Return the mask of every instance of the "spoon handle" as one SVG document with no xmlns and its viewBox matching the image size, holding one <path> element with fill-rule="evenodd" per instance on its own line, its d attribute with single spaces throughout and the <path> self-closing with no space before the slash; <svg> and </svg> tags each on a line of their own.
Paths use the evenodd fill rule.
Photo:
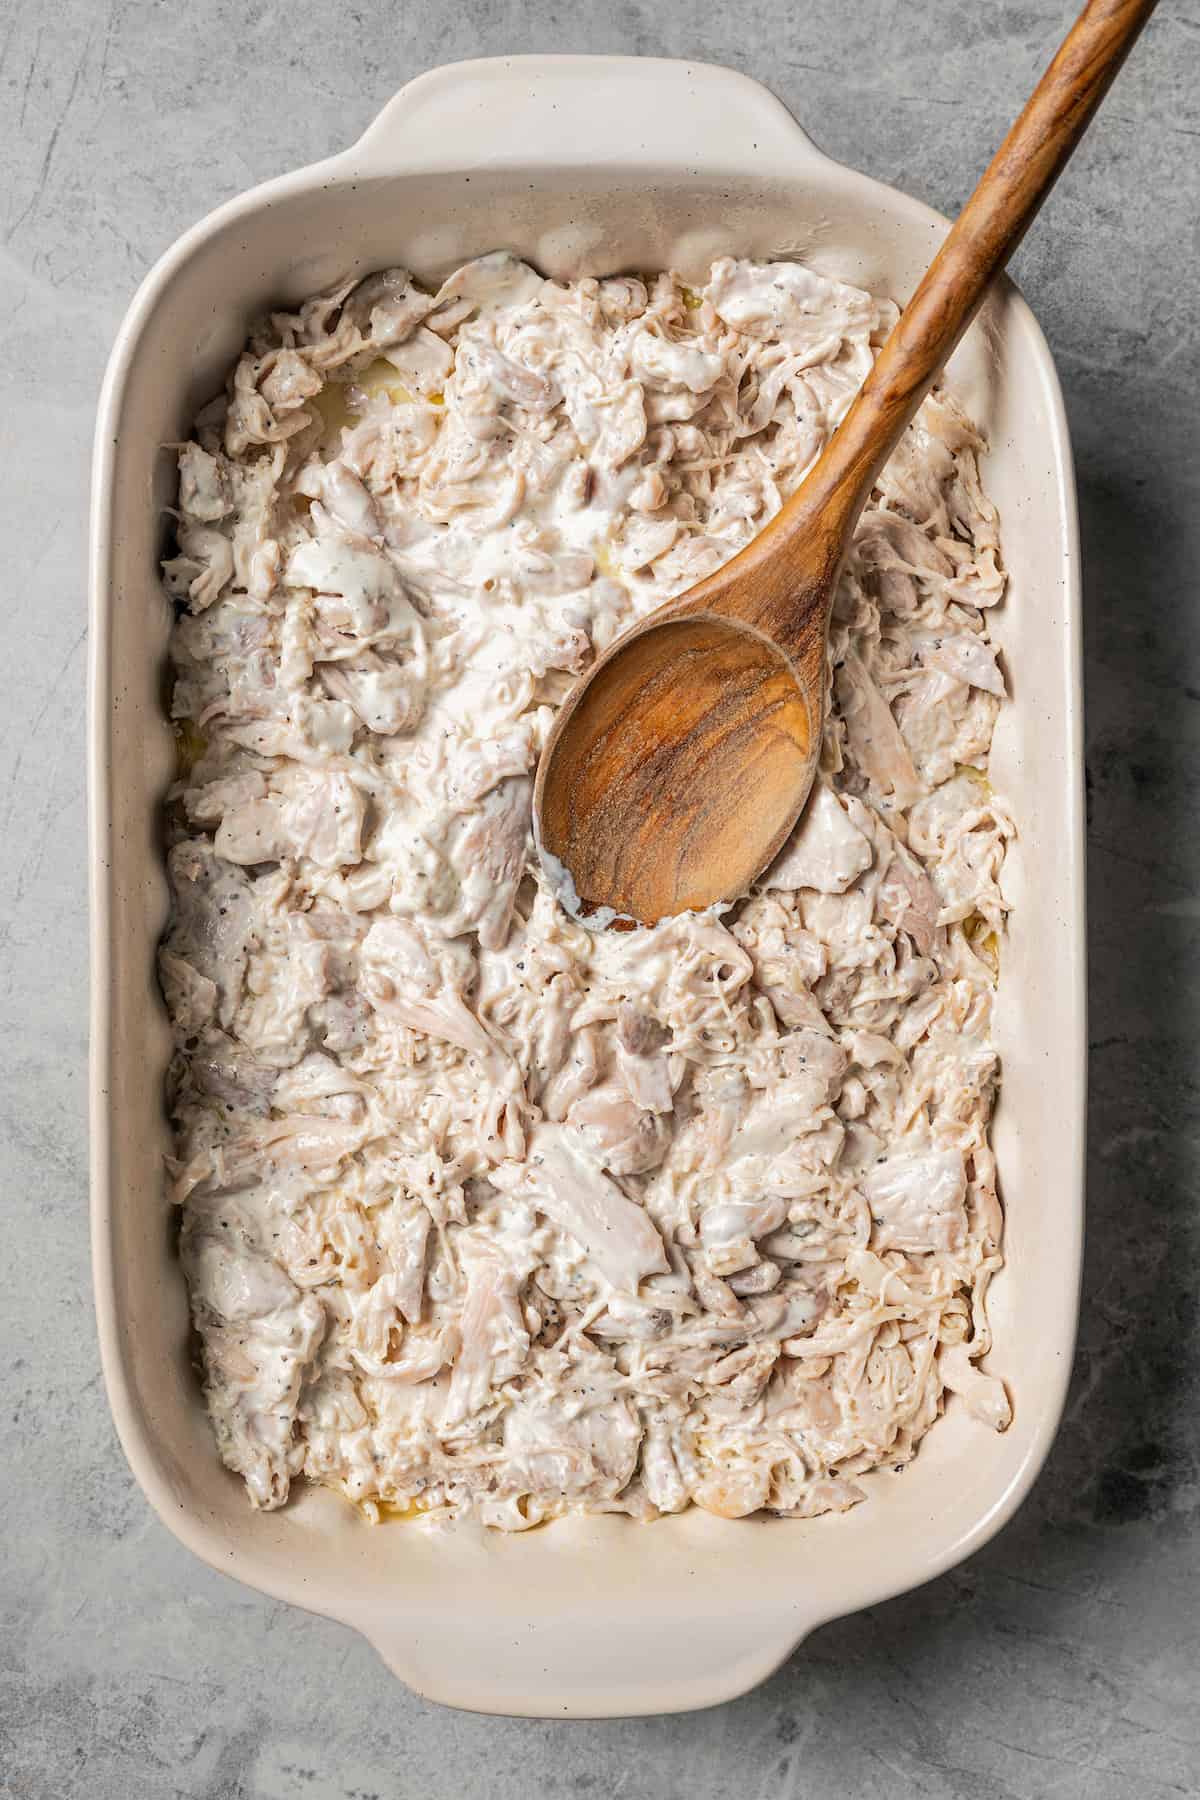
<svg viewBox="0 0 1200 1800">
<path fill-rule="evenodd" d="M 773 538 L 818 530 L 833 550 L 848 535 L 880 471 L 980 305 L 994 276 L 1005 266 L 1066 163 L 1154 7 L 1157 0 L 1089 0 L 959 216 L 879 354 L 860 391 L 816 465 L 774 522 Z"/>
</svg>

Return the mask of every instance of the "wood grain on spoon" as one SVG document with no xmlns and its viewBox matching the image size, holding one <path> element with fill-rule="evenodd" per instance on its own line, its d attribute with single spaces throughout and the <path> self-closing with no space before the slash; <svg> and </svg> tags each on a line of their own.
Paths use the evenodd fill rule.
<svg viewBox="0 0 1200 1800">
<path fill-rule="evenodd" d="M 808 798 L 819 753 L 826 692 L 826 637 L 837 579 L 854 527 L 885 461 L 1039 209 L 1157 0 L 1089 0 L 957 221 L 885 343 L 844 419 L 800 487 L 763 531 L 724 566 L 620 638 L 565 700 L 541 758 L 533 799 L 540 847 L 567 869 L 585 912 L 606 908 L 644 923 L 737 897 L 766 868 L 783 845 Z"/>
</svg>

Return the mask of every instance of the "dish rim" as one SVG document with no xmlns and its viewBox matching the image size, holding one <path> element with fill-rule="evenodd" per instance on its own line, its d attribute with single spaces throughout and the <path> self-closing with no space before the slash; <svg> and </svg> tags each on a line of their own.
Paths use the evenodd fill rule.
<svg viewBox="0 0 1200 1800">
<path fill-rule="evenodd" d="M 617 80 L 659 72 L 677 80 L 682 72 L 736 95 L 783 144 L 851 180 L 860 190 L 941 231 L 949 222 L 924 204 L 825 155 L 770 90 L 743 74 L 711 64 L 645 57 L 531 56 L 450 63 L 426 72 L 396 92 L 357 141 L 341 152 L 256 186 L 222 204 L 184 232 L 159 258 L 138 288 L 119 329 L 104 377 L 97 414 L 90 521 L 88 708 L 91 999 L 89 1079 L 93 1280 L 101 1358 L 110 1406 L 125 1456 L 148 1501 L 174 1535 L 205 1562 L 276 1598 L 313 1609 L 364 1632 L 398 1672 L 399 1649 L 392 1655 L 352 1605 L 339 1609 L 305 1594 L 306 1576 L 259 1565 L 245 1545 L 230 1548 L 221 1531 L 178 1498 L 157 1463 L 117 1330 L 112 1187 L 114 1116 L 109 1103 L 113 1057 L 111 964 L 113 876 L 110 715 L 113 699 L 110 619 L 114 602 L 111 564 L 114 551 L 113 489 L 117 431 L 127 384 L 144 330 L 168 286 L 211 237 L 283 199 L 328 184 L 352 184 L 356 178 L 443 170 L 399 151 L 395 134 L 413 108 L 462 83 L 582 75 Z M 1062 527 L 1060 578 L 1072 697 L 1063 733 L 1070 841 L 1063 847 L 1074 905 L 1073 936 L 1080 948 L 1069 984 L 1081 1047 L 1070 1076 L 1075 1271 L 1074 1300 L 1063 1342 L 1073 1350 L 1081 1279 L 1086 1079 L 1085 906 L 1082 788 L 1082 639 L 1078 517 L 1065 406 L 1047 342 L 1026 302 L 1009 282 L 1006 288 L 1027 339 L 1052 425 L 1055 508 Z M 1024 1500 L 1049 1454 L 1065 1403 L 1072 1357 L 1045 1377 L 1053 1399 L 1020 1465 L 973 1527 L 891 1581 L 877 1580 L 870 1595 L 798 1620 L 792 1640 L 763 1645 L 761 1656 L 731 1664 L 725 1683 L 710 1678 L 699 1692 L 673 1695 L 671 1706 L 682 1710 L 731 1698 L 771 1673 L 809 1632 L 828 1620 L 896 1596 L 955 1565 L 995 1536 Z M 578 1717 L 647 1708 L 604 1703 Z M 486 1701 L 467 1696 L 452 1703 L 491 1711 Z M 641 167 L 637 146 L 614 160 Z M 544 158 L 546 171 L 565 166 L 561 154 Z M 677 156 L 676 171 L 695 166 Z"/>
</svg>

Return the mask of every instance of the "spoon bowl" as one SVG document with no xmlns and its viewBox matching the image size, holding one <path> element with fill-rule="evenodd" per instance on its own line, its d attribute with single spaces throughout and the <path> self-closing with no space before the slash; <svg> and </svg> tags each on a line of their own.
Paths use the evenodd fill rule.
<svg viewBox="0 0 1200 1800">
<path fill-rule="evenodd" d="M 820 733 L 807 693 L 785 651 L 762 633 L 735 619 L 705 612 L 673 611 L 657 614 L 617 642 L 560 710 L 539 768 L 533 804 L 543 858 L 561 865 L 571 876 L 556 883 L 578 915 L 598 925 L 622 920 L 647 924 L 743 891 L 782 846 L 795 820 L 798 801 L 811 782 Z"/>
</svg>

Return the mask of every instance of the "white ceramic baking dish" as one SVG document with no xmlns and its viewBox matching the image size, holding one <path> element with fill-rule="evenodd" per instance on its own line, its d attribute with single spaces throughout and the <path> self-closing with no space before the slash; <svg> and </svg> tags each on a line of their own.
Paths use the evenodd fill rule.
<svg viewBox="0 0 1200 1800">
<path fill-rule="evenodd" d="M 263 1591 L 357 1626 L 403 1680 L 425 1695 L 471 1709 L 563 1717 L 697 1708 L 740 1693 L 769 1673 L 815 1625 L 926 1581 L 980 1547 L 1016 1509 L 1043 1463 L 1060 1415 L 1073 1349 L 1081 1252 L 1085 1029 L 1078 562 L 1072 470 L 1060 392 L 1042 334 L 1013 286 L 1004 283 L 954 361 L 955 384 L 992 439 L 985 479 L 1002 512 L 1010 598 L 996 620 L 1014 697 L 997 732 L 993 778 L 1014 804 L 1022 835 L 1008 867 L 1016 917 L 1004 955 L 998 1024 L 1005 1084 L 995 1132 L 1007 1211 L 1007 1269 L 993 1287 L 994 1368 L 1011 1384 L 1015 1422 L 995 1437 L 951 1406 L 905 1473 L 871 1478 L 869 1501 L 846 1515 L 807 1522 L 717 1520 L 697 1510 L 644 1527 L 614 1517 L 567 1521 L 517 1537 L 392 1523 L 372 1528 L 332 1492 L 304 1491 L 284 1511 L 257 1515 L 217 1459 L 189 1355 L 186 1302 L 160 1170 L 167 1138 L 160 1090 L 169 1037 L 152 970 L 166 906 L 157 814 L 174 756 L 161 705 L 169 616 L 157 570 L 175 465 L 163 451 L 219 386 L 252 316 L 270 302 L 295 302 L 346 274 L 400 262 L 434 283 L 460 260 L 504 245 L 556 277 L 670 266 L 697 278 L 716 253 L 797 254 L 821 269 L 901 298 L 910 292 L 946 227 L 927 207 L 825 158 L 766 90 L 739 74 L 703 65 L 621 58 L 542 57 L 465 63 L 428 73 L 402 90 L 352 149 L 223 205 L 166 253 L 138 292 L 116 342 L 103 390 L 95 450 L 91 596 L 93 1233 L 99 1330 L 110 1402 L 131 1467 L 163 1521 L 205 1561 Z"/>
</svg>

